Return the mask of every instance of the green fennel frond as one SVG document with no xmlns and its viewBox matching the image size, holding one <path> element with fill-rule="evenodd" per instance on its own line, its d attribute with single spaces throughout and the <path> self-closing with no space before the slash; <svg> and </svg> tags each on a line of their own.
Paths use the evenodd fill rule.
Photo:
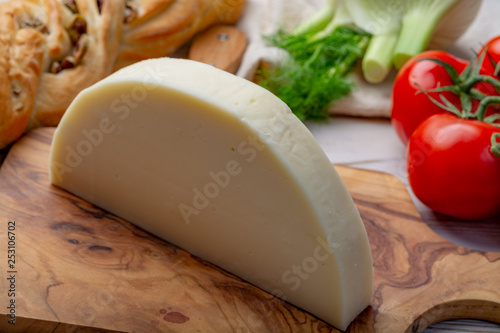
<svg viewBox="0 0 500 333">
<path fill-rule="evenodd" d="M 261 73 L 262 78 L 260 84 L 274 93 L 290 107 L 296 116 L 303 120 L 318 120 L 325 119 L 329 116 L 328 109 L 331 103 L 344 97 L 352 91 L 354 84 L 348 81 L 347 74 L 352 71 L 358 60 L 362 57 L 370 39 L 370 35 L 357 29 L 343 26 L 337 28 L 330 34 L 321 38 L 311 38 L 313 35 L 293 35 L 280 31 L 273 35 L 268 37 L 268 41 L 275 46 L 288 51 L 289 57 L 273 68 Z"/>
</svg>

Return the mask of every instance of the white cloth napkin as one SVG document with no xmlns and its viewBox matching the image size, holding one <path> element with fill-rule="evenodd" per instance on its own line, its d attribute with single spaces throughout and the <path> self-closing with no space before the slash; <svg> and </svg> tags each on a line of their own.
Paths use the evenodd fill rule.
<svg viewBox="0 0 500 333">
<path fill-rule="evenodd" d="M 238 71 L 237 75 L 250 79 L 254 76 L 261 60 L 273 62 L 283 56 L 282 52 L 265 44 L 262 36 L 274 32 L 279 28 L 290 29 L 294 27 L 300 22 L 311 15 L 323 4 L 325 0 L 247 0 L 243 16 L 238 23 L 238 27 L 246 33 L 249 41 L 248 48 Z M 366 83 L 359 75 L 351 75 L 352 79 L 358 87 L 346 98 L 334 104 L 331 108 L 331 113 L 353 116 L 378 117 L 390 117 L 392 82 L 397 71 L 393 70 L 391 74 L 383 83 L 375 85 Z M 451 53 L 469 60 L 472 55 L 471 50 L 478 50 L 481 44 L 493 37 L 500 34 L 500 21 L 498 17 L 500 13 L 500 0 L 483 0 L 477 17 L 464 34 L 448 49 Z"/>
</svg>

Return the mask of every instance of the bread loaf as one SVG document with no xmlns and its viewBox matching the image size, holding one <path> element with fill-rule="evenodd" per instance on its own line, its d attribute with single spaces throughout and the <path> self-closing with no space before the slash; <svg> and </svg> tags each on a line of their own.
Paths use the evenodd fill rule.
<svg viewBox="0 0 500 333">
<path fill-rule="evenodd" d="M 170 55 L 199 32 L 216 23 L 232 24 L 237 21 L 243 9 L 244 0 L 12 0 L 0 4 L 0 148 L 7 146 L 18 138 L 28 129 L 41 126 L 56 126 L 69 105 L 80 91 L 100 80 L 119 68 L 144 59 Z"/>
</svg>

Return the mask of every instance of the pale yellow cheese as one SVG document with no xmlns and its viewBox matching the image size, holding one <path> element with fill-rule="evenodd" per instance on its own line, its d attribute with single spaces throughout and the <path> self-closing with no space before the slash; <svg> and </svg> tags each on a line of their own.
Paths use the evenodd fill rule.
<svg viewBox="0 0 500 333">
<path fill-rule="evenodd" d="M 50 158 L 50 176 L 53 183 L 226 270 L 342 329 L 346 327 L 371 301 L 373 282 L 372 258 L 366 232 L 355 205 L 332 165 L 309 131 L 276 96 L 255 84 L 207 65 L 191 61 L 165 58 L 145 61 L 123 69 L 80 93 L 65 114 L 55 133 Z"/>
</svg>

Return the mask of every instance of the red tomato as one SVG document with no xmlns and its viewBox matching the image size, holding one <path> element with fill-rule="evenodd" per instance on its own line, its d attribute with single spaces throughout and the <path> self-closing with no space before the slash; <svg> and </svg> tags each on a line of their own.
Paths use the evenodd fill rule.
<svg viewBox="0 0 500 333">
<path fill-rule="evenodd" d="M 482 64 L 482 73 L 496 78 L 496 79 L 500 78 L 500 74 L 495 76 L 496 65 L 500 62 L 500 35 L 488 41 L 483 47 L 479 53 L 480 56 L 486 49 L 485 59 Z M 477 87 L 480 91 L 488 95 L 499 95 L 499 93 L 491 84 L 487 83 L 480 83 L 479 87 Z M 486 116 L 496 113 L 500 112 L 500 108 L 497 104 L 496 106 L 492 105 L 494 106 L 489 107 L 486 113 Z"/>
<path fill-rule="evenodd" d="M 440 114 L 429 117 L 415 130 L 408 144 L 407 159 L 408 176 L 411 187 L 417 197 L 431 209 L 440 213 L 463 219 L 480 219 L 492 217 L 500 214 L 500 158 L 490 152 L 492 133 L 500 133 L 500 129 L 490 124 L 475 120 L 465 120 L 450 114 Z"/>
<path fill-rule="evenodd" d="M 392 103 L 391 122 L 397 134 L 404 144 L 407 144 L 410 137 L 419 124 L 430 116 L 448 112 L 433 102 L 429 96 L 438 101 L 443 102 L 442 96 L 461 111 L 462 107 L 459 96 L 451 92 L 445 91 L 440 93 L 432 92 L 427 96 L 421 90 L 430 90 L 439 87 L 449 86 L 455 84 L 447 71 L 439 64 L 433 61 L 420 59 L 427 58 L 440 60 L 451 65 L 460 75 L 469 64 L 468 61 L 456 57 L 444 51 L 425 51 L 409 60 L 401 69 L 396 76 L 392 93 Z M 494 86 L 486 82 L 479 82 L 473 87 L 486 95 L 499 95 Z M 493 76 L 492 65 L 488 68 L 485 61 L 480 69 L 479 74 Z M 491 105 L 486 112 L 486 116 L 499 112 L 498 106 Z M 480 100 L 471 99 L 472 113 L 476 110 Z M 490 43 L 492 50 L 498 45 Z M 498 42 L 500 49 L 500 38 Z M 496 53 L 499 58 L 500 54 Z"/>
<path fill-rule="evenodd" d="M 479 53 L 482 54 L 486 48 L 486 53 L 484 61 L 483 66 L 487 72 L 493 74 L 495 70 L 495 66 L 500 62 L 500 36 L 497 36 L 486 43 Z"/>
<path fill-rule="evenodd" d="M 459 59 L 443 51 L 426 51 L 408 60 L 397 74 L 393 87 L 392 96 L 392 103 L 391 122 L 397 134 L 403 143 L 407 144 L 410 137 L 419 124 L 431 115 L 448 112 L 436 105 L 423 93 L 416 94 L 423 89 L 428 90 L 433 89 L 439 86 L 448 86 L 453 84 L 449 75 L 441 65 L 429 60 L 419 61 L 419 59 L 426 58 L 432 58 L 441 60 L 450 64 L 459 74 L 466 68 L 469 63 L 465 60 Z M 442 95 L 460 109 L 460 100 L 458 96 L 450 92 L 443 92 Z M 439 101 L 441 100 L 438 93 L 429 93 L 429 95 Z"/>
</svg>

